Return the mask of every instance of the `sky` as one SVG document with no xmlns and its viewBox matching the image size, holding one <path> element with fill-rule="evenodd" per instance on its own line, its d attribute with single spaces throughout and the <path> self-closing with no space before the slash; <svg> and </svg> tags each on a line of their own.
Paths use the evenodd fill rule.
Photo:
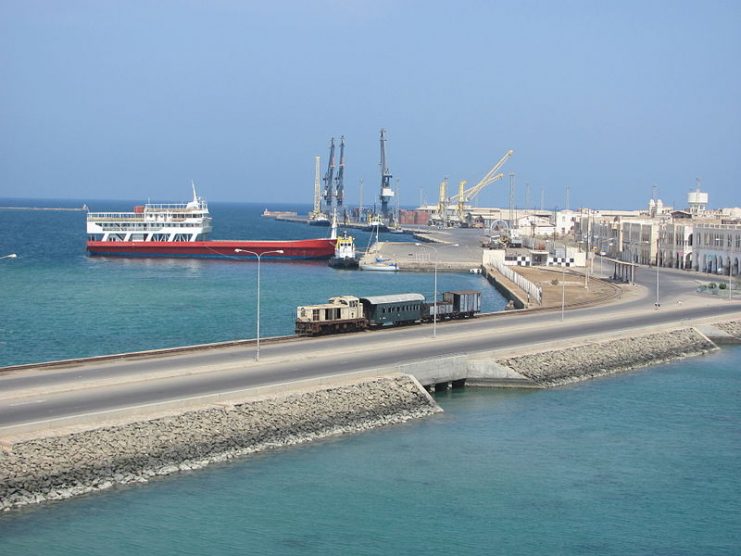
<svg viewBox="0 0 741 556">
<path fill-rule="evenodd" d="M 741 206 L 741 1 L 490 1 L 320 0 L 255 2 L 247 0 L 80 1 L 0 0 L 0 197 L 188 201 L 191 179 L 208 201 L 312 203 L 315 155 L 320 155 L 324 174 L 331 136 L 346 140 L 345 204 L 358 204 L 362 178 L 364 206 L 376 201 L 380 187 L 379 129 L 387 129 L 387 159 L 403 207 L 437 201 L 439 181 L 448 176 L 453 193 L 462 178 L 474 185 L 509 148 L 515 153 L 503 168 L 506 178 L 487 187 L 476 199 L 477 206 L 509 206 L 509 173 L 515 173 L 517 207 L 566 208 L 571 208 L 645 208 L 653 192 L 667 204 L 682 208 L 698 177 L 713 207 Z"/>
</svg>

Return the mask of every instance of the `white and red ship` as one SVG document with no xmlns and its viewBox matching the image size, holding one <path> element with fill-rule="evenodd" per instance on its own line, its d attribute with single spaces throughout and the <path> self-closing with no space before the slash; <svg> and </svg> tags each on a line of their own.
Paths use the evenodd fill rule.
<svg viewBox="0 0 741 556">
<path fill-rule="evenodd" d="M 181 204 L 148 204 L 134 207 L 134 212 L 87 212 L 87 251 L 92 255 L 139 257 L 237 258 L 254 259 L 256 253 L 272 259 L 328 259 L 335 253 L 336 229 L 333 225 L 331 237 L 299 240 L 208 240 L 212 229 L 211 218 L 206 201 L 197 195 L 193 186 L 193 198 L 190 202 Z"/>
</svg>

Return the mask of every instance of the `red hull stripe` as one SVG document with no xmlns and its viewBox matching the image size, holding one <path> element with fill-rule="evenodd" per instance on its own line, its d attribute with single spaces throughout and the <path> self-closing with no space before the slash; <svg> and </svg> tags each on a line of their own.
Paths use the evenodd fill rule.
<svg viewBox="0 0 741 556">
<path fill-rule="evenodd" d="M 234 249 L 242 249 L 260 253 L 268 251 L 283 250 L 284 254 L 274 253 L 269 254 L 269 258 L 330 258 L 334 253 L 336 240 L 325 238 L 320 239 L 276 241 L 232 241 L 224 240 L 193 242 L 109 242 L 87 241 L 87 250 L 94 254 L 103 252 L 107 255 L 160 256 L 220 256 L 254 258 L 251 254 L 244 253 L 236 253 Z"/>
</svg>

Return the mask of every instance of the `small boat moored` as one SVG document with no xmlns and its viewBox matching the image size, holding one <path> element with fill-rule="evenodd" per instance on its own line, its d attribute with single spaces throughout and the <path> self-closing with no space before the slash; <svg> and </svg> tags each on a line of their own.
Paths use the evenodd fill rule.
<svg viewBox="0 0 741 556">
<path fill-rule="evenodd" d="M 333 268 L 342 269 L 355 269 L 359 267 L 359 261 L 356 253 L 353 236 L 348 236 L 346 233 L 337 238 L 334 257 L 333 255 L 329 260 L 329 266 Z"/>
</svg>

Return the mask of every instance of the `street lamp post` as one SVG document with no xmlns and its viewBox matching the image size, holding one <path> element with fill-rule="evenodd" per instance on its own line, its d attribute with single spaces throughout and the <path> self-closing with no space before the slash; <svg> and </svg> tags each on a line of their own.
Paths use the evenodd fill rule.
<svg viewBox="0 0 741 556">
<path fill-rule="evenodd" d="M 434 265 L 434 290 L 433 305 L 434 309 L 433 316 L 433 338 L 436 338 L 436 332 L 437 314 L 439 308 L 437 304 L 437 278 L 438 258 L 438 254 L 437 249 L 431 246 L 423 245 L 419 243 L 415 243 L 415 245 L 423 248 L 424 249 L 430 249 L 435 252 Z"/>
<path fill-rule="evenodd" d="M 433 304 L 434 308 L 433 319 L 433 337 L 436 337 L 436 332 L 437 314 L 439 308 L 437 304 L 437 278 L 438 262 L 439 254 L 437 249 L 429 245 L 424 245 L 416 241 L 415 246 L 420 247 L 424 249 L 430 249 L 435 252 L 434 267 L 434 295 Z M 453 247 L 457 247 L 461 246 L 457 243 L 453 244 L 448 244 L 448 246 Z"/>
<path fill-rule="evenodd" d="M 562 287 L 562 295 L 561 316 L 561 321 L 565 320 L 564 319 L 565 303 L 565 267 L 567 255 L 567 250 L 566 243 L 564 240 L 564 256 L 561 262 L 562 270 L 562 281 L 561 279 Z"/>
<path fill-rule="evenodd" d="M 664 232 L 664 224 L 663 219 L 659 224 L 657 238 L 656 270 L 656 297 L 655 308 L 658 309 L 660 308 L 660 269 L 662 262 L 661 248 L 661 244 L 662 236 Z"/>
<path fill-rule="evenodd" d="M 238 248 L 233 251 L 236 253 L 245 253 L 253 255 L 257 258 L 257 305 L 256 328 L 256 350 L 255 361 L 260 361 L 260 279 L 261 257 L 266 254 L 274 253 L 279 254 L 283 254 L 284 250 L 278 250 L 266 251 L 259 253 Z"/>
</svg>

